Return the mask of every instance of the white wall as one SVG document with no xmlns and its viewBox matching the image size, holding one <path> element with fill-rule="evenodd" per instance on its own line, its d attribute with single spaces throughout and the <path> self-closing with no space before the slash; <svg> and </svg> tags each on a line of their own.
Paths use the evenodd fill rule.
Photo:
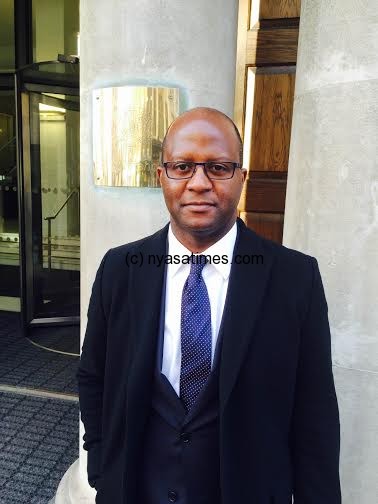
<svg viewBox="0 0 378 504">
<path fill-rule="evenodd" d="M 341 476 L 344 504 L 371 504 L 378 500 L 378 445 L 378 312 L 377 308 L 378 292 L 378 83 L 378 12 L 376 0 L 302 0 L 302 7 L 294 109 L 285 215 L 284 244 L 305 251 L 318 258 L 328 301 L 332 338 L 334 373 L 341 418 Z"/>
</svg>

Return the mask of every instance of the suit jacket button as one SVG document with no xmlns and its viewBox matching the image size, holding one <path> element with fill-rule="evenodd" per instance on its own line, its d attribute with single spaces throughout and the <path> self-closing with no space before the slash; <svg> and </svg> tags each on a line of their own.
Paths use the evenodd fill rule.
<svg viewBox="0 0 378 504">
<path fill-rule="evenodd" d="M 169 491 L 168 494 L 168 498 L 169 502 L 176 502 L 178 498 L 178 496 L 177 492 L 173 491 Z"/>
<path fill-rule="evenodd" d="M 186 432 L 182 432 L 184 433 L 181 433 L 180 438 L 182 442 L 186 443 L 190 442 L 191 438 L 191 434 Z"/>
</svg>

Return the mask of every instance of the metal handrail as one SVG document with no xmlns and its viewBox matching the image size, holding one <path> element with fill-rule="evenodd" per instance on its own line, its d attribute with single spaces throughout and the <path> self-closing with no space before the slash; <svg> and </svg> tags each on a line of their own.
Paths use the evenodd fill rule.
<svg viewBox="0 0 378 504">
<path fill-rule="evenodd" d="M 12 144 L 15 143 L 16 143 L 16 136 L 14 136 L 14 137 L 7 142 L 7 143 L 0 147 L 0 153 Z M 17 167 L 16 165 L 12 165 L 9 170 L 2 173 L 1 172 L 1 177 L 8 177 Z"/>
<path fill-rule="evenodd" d="M 15 136 L 5 144 L 4 145 L 0 147 L 0 152 L 10 145 L 11 144 L 16 141 L 16 136 Z"/>
<path fill-rule="evenodd" d="M 43 218 L 48 222 L 48 240 L 47 245 L 48 245 L 47 249 L 48 253 L 48 267 L 49 271 L 51 271 L 52 263 L 52 256 L 51 251 L 52 253 L 51 234 L 51 221 L 56 219 L 56 218 L 67 204 L 68 202 L 75 193 L 79 193 L 79 189 L 75 189 L 71 191 L 71 192 L 58 210 L 54 215 Z"/>
</svg>

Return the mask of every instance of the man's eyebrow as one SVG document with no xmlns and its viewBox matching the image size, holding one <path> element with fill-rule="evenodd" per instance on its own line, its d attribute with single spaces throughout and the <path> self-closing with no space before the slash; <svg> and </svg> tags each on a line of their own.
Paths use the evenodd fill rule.
<svg viewBox="0 0 378 504">
<path fill-rule="evenodd" d="M 191 159 L 190 160 L 194 159 L 193 153 L 189 153 L 181 152 L 176 154 L 174 153 L 170 156 L 168 157 L 173 158 L 187 160 Z"/>
<path fill-rule="evenodd" d="M 193 161 L 197 161 L 196 156 L 192 153 L 188 154 L 184 153 L 178 153 L 177 155 L 173 155 L 169 156 L 171 161 L 172 160 Z M 230 155 L 225 153 L 220 153 L 222 154 L 216 156 L 210 155 L 206 157 L 206 161 L 221 161 L 221 160 L 225 161 L 232 158 L 231 157 Z"/>
</svg>

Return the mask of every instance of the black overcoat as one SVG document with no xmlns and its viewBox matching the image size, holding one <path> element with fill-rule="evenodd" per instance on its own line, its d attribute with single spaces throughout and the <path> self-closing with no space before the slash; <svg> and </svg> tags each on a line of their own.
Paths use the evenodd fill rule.
<svg viewBox="0 0 378 504">
<path fill-rule="evenodd" d="M 316 259 L 265 239 L 250 230 L 238 218 L 238 233 L 223 316 L 219 391 L 221 504 L 291 504 L 293 494 L 295 504 L 340 504 L 339 459 L 340 437 L 339 413 L 332 369 L 330 336 L 327 305 Z M 81 416 L 85 427 L 84 447 L 88 452 L 88 478 L 91 485 L 97 487 L 97 504 L 138 504 L 138 472 L 145 422 L 150 412 L 162 287 L 165 267 L 154 264 L 153 256 L 166 257 L 168 225 L 149 237 L 109 250 L 100 264 L 93 287 L 88 312 L 88 321 L 78 374 Z"/>
</svg>

